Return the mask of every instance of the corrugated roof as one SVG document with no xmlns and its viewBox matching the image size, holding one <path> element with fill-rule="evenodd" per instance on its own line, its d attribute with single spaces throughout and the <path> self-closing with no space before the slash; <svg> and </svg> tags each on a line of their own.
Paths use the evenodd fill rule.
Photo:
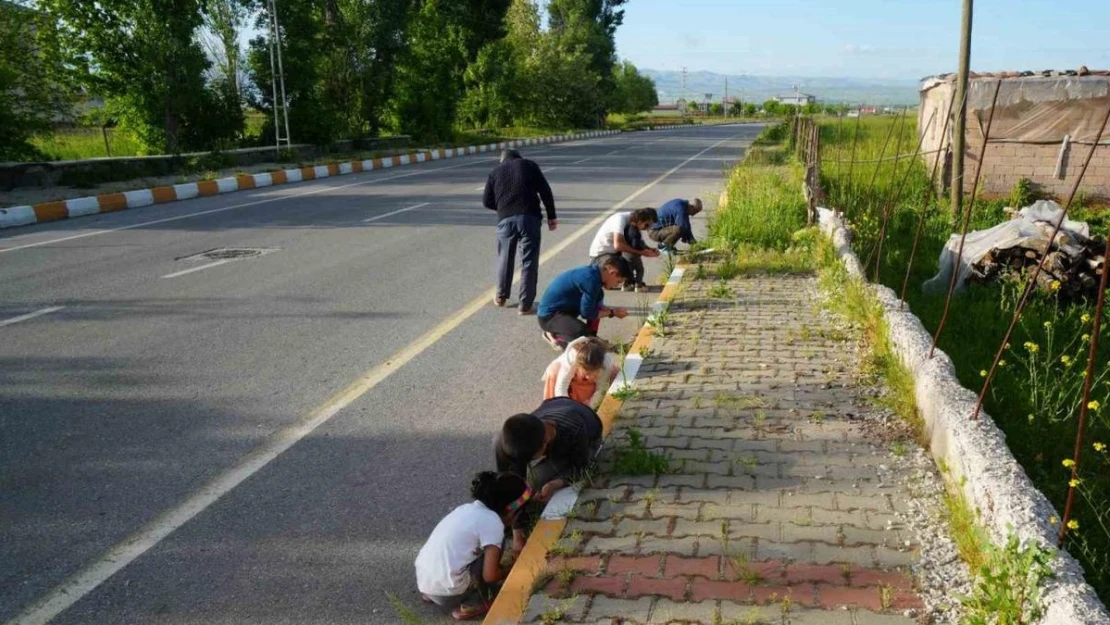
<svg viewBox="0 0 1110 625">
<path fill-rule="evenodd" d="M 995 79 L 999 78 L 1010 79 L 1033 77 L 1055 77 L 1078 76 L 1110 76 L 1110 69 L 1104 70 L 1091 70 L 1084 66 L 1074 70 L 1011 71 L 995 72 L 970 72 L 969 79 Z M 922 79 L 922 82 L 929 81 L 954 81 L 958 75 L 953 72 L 928 76 Z"/>
</svg>

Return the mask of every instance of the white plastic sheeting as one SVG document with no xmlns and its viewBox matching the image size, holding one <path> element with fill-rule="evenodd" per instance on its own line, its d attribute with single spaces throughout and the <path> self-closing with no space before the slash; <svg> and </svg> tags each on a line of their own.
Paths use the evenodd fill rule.
<svg viewBox="0 0 1110 625">
<path fill-rule="evenodd" d="M 1035 248 L 1043 248 L 1064 210 L 1055 201 L 1041 200 L 1017 212 L 1016 217 L 992 228 L 968 233 L 959 265 L 956 286 L 957 292 L 964 289 L 973 264 L 980 262 L 993 249 L 1006 249 L 1017 246 Z M 947 291 L 955 265 L 960 243 L 960 235 L 953 233 L 940 254 L 938 274 L 921 285 L 925 293 L 939 293 Z M 1064 235 L 1075 233 L 1089 238 L 1089 228 L 1086 222 L 1065 220 L 1060 231 Z"/>
</svg>

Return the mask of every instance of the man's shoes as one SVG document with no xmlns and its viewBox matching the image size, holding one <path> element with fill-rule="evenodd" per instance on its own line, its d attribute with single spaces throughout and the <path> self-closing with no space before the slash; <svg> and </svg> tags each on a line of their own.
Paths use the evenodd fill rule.
<svg viewBox="0 0 1110 625">
<path fill-rule="evenodd" d="M 506 298 L 502 297 L 495 297 L 493 301 L 494 305 L 498 307 L 504 307 L 506 303 Z"/>
<path fill-rule="evenodd" d="M 452 611 L 451 615 L 454 620 L 475 620 L 484 616 L 490 610 L 490 603 L 483 601 L 476 604 L 464 604 Z"/>
<path fill-rule="evenodd" d="M 679 252 L 676 248 L 662 244 L 660 244 L 656 249 L 662 254 L 675 254 Z"/>
<path fill-rule="evenodd" d="M 543 337 L 555 352 L 562 353 L 565 351 L 565 344 L 556 336 L 552 332 L 543 331 Z"/>
<path fill-rule="evenodd" d="M 518 308 L 518 314 L 522 316 L 530 315 L 535 314 L 536 308 L 534 304 L 526 307 L 522 305 Z"/>
</svg>

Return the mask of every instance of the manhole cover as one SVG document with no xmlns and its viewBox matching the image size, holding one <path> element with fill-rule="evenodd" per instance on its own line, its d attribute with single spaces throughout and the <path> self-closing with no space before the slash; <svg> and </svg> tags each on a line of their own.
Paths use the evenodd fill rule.
<svg viewBox="0 0 1110 625">
<path fill-rule="evenodd" d="M 188 256 L 175 259 L 181 261 L 220 260 L 233 260 L 256 257 L 278 250 L 275 248 L 217 248 Z"/>
</svg>

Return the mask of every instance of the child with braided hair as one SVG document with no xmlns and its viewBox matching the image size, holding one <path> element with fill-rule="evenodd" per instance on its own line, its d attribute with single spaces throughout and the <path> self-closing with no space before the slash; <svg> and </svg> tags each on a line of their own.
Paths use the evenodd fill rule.
<svg viewBox="0 0 1110 625">
<path fill-rule="evenodd" d="M 487 613 L 504 575 L 500 564 L 505 527 L 531 498 L 531 491 L 522 477 L 512 474 L 486 471 L 476 474 L 471 484 L 472 502 L 458 506 L 439 522 L 420 551 L 415 562 L 417 585 L 424 601 L 452 610 L 451 616 L 458 621 L 476 619 Z"/>
</svg>

